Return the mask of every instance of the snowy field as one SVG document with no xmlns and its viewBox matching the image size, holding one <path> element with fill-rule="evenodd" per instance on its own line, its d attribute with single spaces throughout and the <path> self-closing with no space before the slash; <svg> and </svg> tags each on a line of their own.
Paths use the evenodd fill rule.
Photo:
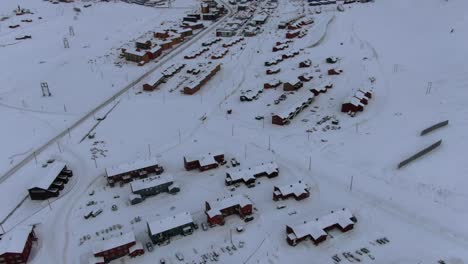
<svg viewBox="0 0 468 264">
<path fill-rule="evenodd" d="M 95 242 L 118 233 L 132 230 L 143 244 L 150 241 L 146 229 L 146 221 L 170 216 L 189 210 L 197 223 L 207 222 L 203 202 L 234 194 L 247 194 L 256 208 L 253 222 L 245 223 L 236 216 L 227 217 L 226 225 L 196 231 L 191 236 L 174 238 L 169 245 L 161 246 L 134 259 L 124 258 L 114 263 L 156 263 L 163 257 L 170 263 L 181 263 L 175 257 L 176 251 L 184 254 L 186 263 L 200 263 L 203 254 L 215 251 L 220 254 L 220 263 L 334 263 L 331 256 L 339 254 L 343 263 L 352 263 L 342 257 L 342 252 L 351 252 L 364 263 L 436 263 L 441 260 L 451 264 L 468 263 L 468 212 L 465 205 L 468 201 L 465 158 L 467 151 L 466 91 L 468 23 L 466 13 L 468 2 L 461 0 L 429 0 L 422 2 L 399 0 L 377 0 L 373 3 L 347 5 L 343 13 L 330 6 L 317 15 L 301 1 L 280 0 L 258 36 L 250 37 L 231 47 L 224 58 L 210 61 L 222 63 L 221 70 L 195 95 L 180 94 L 187 75 L 186 70 L 208 61 L 230 38 L 217 43 L 197 59 L 187 61 L 184 56 L 202 48 L 201 43 L 215 36 L 213 29 L 162 64 L 161 70 L 177 62 L 188 65 L 154 92 L 142 92 L 143 80 L 95 114 L 100 117 L 117 103 L 114 109 L 95 129 L 96 137 L 79 142 L 97 121 L 90 117 L 48 147 L 34 159 L 0 183 L 3 219 L 27 194 L 26 188 L 40 176 L 34 172 L 49 158 L 65 161 L 75 174 L 58 198 L 43 202 L 26 199 L 1 227 L 7 231 L 19 224 L 37 224 L 38 244 L 33 247 L 30 263 L 87 263 Z M 114 65 L 119 48 L 130 45 L 133 40 L 176 20 L 199 5 L 198 1 L 176 0 L 172 9 L 145 7 L 118 2 L 97 3 L 77 14 L 72 9 L 84 3 L 54 5 L 36 0 L 0 3 L 0 14 L 7 15 L 19 4 L 34 11 L 33 22 L 13 30 L 8 27 L 17 17 L 0 22 L 0 54 L 3 70 L 0 100 L 0 115 L 5 125 L 1 133 L 0 171 L 4 172 L 88 112 L 150 69 L 152 64 L 140 68 L 134 64 Z M 106 185 L 104 168 L 151 155 L 159 158 L 167 173 L 172 174 L 182 190 L 176 195 L 160 194 L 137 205 L 129 205 L 130 185 L 111 188 Z M 222 150 L 228 161 L 235 156 L 243 168 L 274 160 L 281 172 L 277 178 L 259 178 L 254 189 L 242 185 L 232 190 L 224 185 L 226 165 L 206 172 L 186 171 L 183 166 L 183 155 Z M 292 248 L 286 241 L 286 225 L 294 225 L 346 207 L 359 219 L 353 230 L 345 233 L 332 231 L 326 241 L 316 246 L 307 240 Z M 286 30 L 277 29 L 278 22 L 302 12 L 315 19 L 304 38 L 295 39 L 285 51 L 271 52 L 274 44 L 285 39 Z M 334 87 L 314 98 L 312 104 L 285 126 L 271 125 L 271 115 L 288 107 L 294 99 L 310 95 L 309 89 L 330 84 Z M 315 77 L 292 95 L 279 88 L 264 90 L 256 101 L 242 102 L 238 99 L 244 91 L 258 89 L 272 79 L 287 80 L 308 72 Z M 272 201 L 273 187 L 288 184 L 302 179 L 311 187 L 309 199 L 277 202 Z M 365 109 L 354 117 L 340 112 L 341 104 L 358 89 L 373 86 L 374 94 Z M 444 140 L 441 147 L 427 156 L 401 169 L 396 166 L 401 160 L 440 139 Z M 299 55 L 276 64 L 281 72 L 266 76 L 264 62 L 293 50 L 299 50 Z M 418 136 L 422 129 L 448 118 L 450 125 L 425 136 Z M 44 99 L 40 93 L 40 84 L 46 80 L 54 96 Z M 82 217 L 91 208 L 102 208 L 104 213 L 87 221 Z M 327 116 L 335 116 L 341 128 L 331 129 L 331 121 L 316 123 Z M 373 259 L 353 253 L 363 247 L 369 249 Z M 33 39 L 15 43 L 14 37 L 31 34 Z M 298 63 L 307 59 L 312 61 L 312 68 L 299 68 Z M 114 225 L 121 225 L 121 230 L 95 235 Z M 344 72 L 336 77 L 325 74 L 332 67 Z M 337 64 L 326 64 L 325 59 L 331 56 L 340 58 Z M 391 242 L 380 246 L 375 240 L 386 236 Z M 237 245 L 237 250 L 227 253 L 225 246 Z M 63 48 L 63 37 L 69 39 L 70 49 Z M 278 203 L 286 204 L 286 208 L 277 210 Z M 235 230 L 239 225 L 245 228 L 240 234 Z M 283 93 L 287 99 L 275 103 Z M 87 206 L 88 201 L 96 201 L 97 205 Z M 70 36 L 70 25 L 76 36 Z M 91 238 L 79 243 L 88 234 Z"/>
</svg>

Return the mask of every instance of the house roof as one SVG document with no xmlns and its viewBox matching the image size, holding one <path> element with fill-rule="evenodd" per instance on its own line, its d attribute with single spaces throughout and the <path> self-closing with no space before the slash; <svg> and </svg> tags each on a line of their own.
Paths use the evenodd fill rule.
<svg viewBox="0 0 468 264">
<path fill-rule="evenodd" d="M 156 83 L 161 82 L 164 77 L 164 75 L 162 73 L 158 72 L 153 74 L 148 78 L 146 83 L 150 84 L 151 85 L 155 84 Z"/>
<path fill-rule="evenodd" d="M 306 193 L 308 188 L 307 184 L 306 184 L 301 181 L 295 183 L 277 187 L 280 192 L 283 196 L 287 196 L 288 195 L 293 194 L 297 197 L 304 193 Z"/>
<path fill-rule="evenodd" d="M 89 264 L 104 263 L 105 263 L 105 261 L 104 257 L 97 257 L 93 256 L 89 258 Z"/>
<path fill-rule="evenodd" d="M 37 170 L 38 177 L 39 179 L 29 188 L 36 188 L 43 189 L 45 190 L 49 188 L 60 173 L 65 167 L 66 165 L 64 162 L 56 161 L 50 165 L 44 168 L 41 168 Z"/>
<path fill-rule="evenodd" d="M 343 210 L 334 211 L 329 214 L 313 220 L 305 221 L 303 223 L 292 226 L 289 226 L 293 231 L 297 238 L 302 238 L 306 236 L 311 235 L 313 239 L 317 239 L 322 236 L 328 234 L 324 231 L 327 228 L 337 224 L 343 229 L 355 223 L 351 219 L 353 216 L 351 212 L 346 208 L 341 209 Z"/>
<path fill-rule="evenodd" d="M 365 93 L 361 91 L 357 91 L 354 96 L 355 97 L 362 100 L 363 99 L 369 99 L 365 94 Z"/>
<path fill-rule="evenodd" d="M 3 235 L 2 239 L 0 241 L 0 255 L 7 253 L 22 253 L 24 249 L 30 233 L 32 232 L 33 228 L 32 226 L 20 226 L 7 233 Z"/>
<path fill-rule="evenodd" d="M 278 165 L 274 162 L 269 162 L 260 165 L 248 168 L 238 169 L 230 169 L 226 171 L 227 178 L 229 178 L 234 181 L 242 179 L 245 183 L 246 182 L 250 180 L 255 180 L 257 174 L 258 175 L 264 173 L 270 174 L 274 172 L 278 171 Z"/>
<path fill-rule="evenodd" d="M 348 98 L 345 102 L 345 103 L 349 103 L 355 106 L 364 106 L 360 101 L 358 98 L 354 97 L 352 97 Z"/>
<path fill-rule="evenodd" d="M 135 180 L 130 183 L 131 188 L 132 192 L 135 192 L 146 189 L 159 186 L 164 184 L 171 183 L 174 181 L 173 176 L 170 174 L 165 174 L 163 175 L 153 176 L 143 179 Z"/>
<path fill-rule="evenodd" d="M 148 225 L 149 231 L 151 235 L 155 235 L 187 224 L 193 223 L 193 219 L 190 213 L 188 212 L 183 212 L 176 215 L 159 220 L 148 222 Z"/>
<path fill-rule="evenodd" d="M 126 233 L 121 236 L 115 237 L 113 237 L 107 240 L 102 241 L 98 241 L 95 245 L 93 252 L 95 254 L 97 254 L 114 248 L 129 244 L 129 243 L 136 242 L 135 236 L 133 232 L 133 231 Z"/>
<path fill-rule="evenodd" d="M 126 173 L 141 169 L 142 169 L 156 165 L 160 164 L 159 163 L 158 159 L 154 157 L 150 157 L 150 158 L 138 160 L 111 167 L 107 168 L 106 167 L 106 171 L 107 177 L 112 177 L 117 175 Z"/>
<path fill-rule="evenodd" d="M 235 206 L 239 205 L 241 207 L 252 204 L 250 200 L 246 197 L 242 195 L 236 195 L 227 198 L 223 198 L 223 199 L 210 202 L 208 202 L 210 206 L 211 209 L 205 212 L 209 215 L 208 216 L 212 217 L 218 215 L 222 215 L 221 210 Z"/>
<path fill-rule="evenodd" d="M 219 151 L 214 151 L 205 154 L 193 155 L 188 155 L 184 157 L 186 161 L 187 162 L 200 161 L 200 160 L 205 158 L 206 157 L 210 157 L 214 158 L 216 156 L 220 155 L 224 155 L 224 153 Z"/>
<path fill-rule="evenodd" d="M 180 63 L 177 63 L 173 64 L 167 68 L 161 73 L 165 76 L 166 76 L 174 74 L 178 69 L 180 69 L 186 65 L 181 63 Z"/>
<path fill-rule="evenodd" d="M 284 101 L 278 110 L 275 114 L 280 117 L 283 118 L 287 118 L 289 117 L 291 113 L 295 112 L 298 108 L 302 107 L 308 100 L 313 100 L 314 96 L 314 94 L 313 94 L 308 91 L 307 90 L 307 94 L 297 92 L 293 95 L 289 95 L 289 98 Z"/>
</svg>

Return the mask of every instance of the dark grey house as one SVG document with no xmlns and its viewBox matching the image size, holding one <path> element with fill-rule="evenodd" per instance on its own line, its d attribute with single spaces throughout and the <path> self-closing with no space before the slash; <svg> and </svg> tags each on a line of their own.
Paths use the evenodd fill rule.
<svg viewBox="0 0 468 264">
<path fill-rule="evenodd" d="M 144 198 L 150 196 L 156 195 L 163 192 L 166 192 L 174 194 L 178 192 L 180 189 L 174 182 L 173 176 L 169 174 L 157 176 L 153 176 L 143 179 L 135 180 L 130 184 L 131 186 L 132 193 L 140 195 Z"/>
<path fill-rule="evenodd" d="M 56 161 L 44 168 L 40 168 L 37 175 L 38 179 L 28 190 L 31 200 L 45 200 L 54 197 L 58 197 L 60 191 L 64 189 L 64 185 L 68 182 L 69 178 L 73 176 L 73 172 L 67 168 L 66 164 L 62 162 Z"/>
<path fill-rule="evenodd" d="M 195 224 L 191 215 L 189 212 L 184 212 L 173 216 L 160 220 L 149 222 L 147 224 L 149 237 L 150 237 L 153 243 L 158 244 L 168 240 L 173 236 L 182 235 L 184 236 L 192 234 L 195 227 Z"/>
</svg>

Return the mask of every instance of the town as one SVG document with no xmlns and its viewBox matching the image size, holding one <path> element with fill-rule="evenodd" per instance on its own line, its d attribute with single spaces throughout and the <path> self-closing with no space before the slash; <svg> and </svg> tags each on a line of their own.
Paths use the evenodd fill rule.
<svg viewBox="0 0 468 264">
<path fill-rule="evenodd" d="M 460 0 L 447 1 L 435 0 L 417 4 L 401 0 L 148 0 L 17 0 L 0 3 L 0 56 L 5 76 L 1 76 L 0 105 L 5 125 L 0 160 L 0 263 L 56 263 L 91 264 L 124 263 L 271 263 L 420 263 L 459 264 L 468 261 L 464 182 L 464 119 L 465 51 L 467 24 L 462 23 L 467 4 Z M 436 54 L 444 47 L 449 47 L 445 57 Z"/>
</svg>

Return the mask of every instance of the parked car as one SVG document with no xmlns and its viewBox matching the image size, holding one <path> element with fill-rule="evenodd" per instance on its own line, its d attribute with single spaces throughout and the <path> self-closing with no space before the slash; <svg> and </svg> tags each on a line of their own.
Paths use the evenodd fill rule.
<svg viewBox="0 0 468 264">
<path fill-rule="evenodd" d="M 236 226 L 236 231 L 240 233 L 244 231 L 244 227 L 242 226 L 238 226 L 237 228 Z"/>
<path fill-rule="evenodd" d="M 184 259 L 184 257 L 182 253 L 178 252 L 175 254 L 176 258 L 180 261 L 183 261 Z"/>
<path fill-rule="evenodd" d="M 207 231 L 208 229 L 208 227 L 206 223 L 201 223 L 201 226 L 203 231 Z"/>
<path fill-rule="evenodd" d="M 146 243 L 146 247 L 148 251 L 148 252 L 152 252 L 154 250 L 152 242 L 148 242 Z"/>
<path fill-rule="evenodd" d="M 160 264 L 166 264 L 166 260 L 163 258 L 160 259 Z"/>
<path fill-rule="evenodd" d="M 284 204 L 278 204 L 276 208 L 279 209 L 287 208 L 286 207 L 286 205 Z"/>
<path fill-rule="evenodd" d="M 249 222 L 255 219 L 254 218 L 254 217 L 250 215 L 251 216 L 247 216 L 244 218 L 244 222 Z"/>
<path fill-rule="evenodd" d="M 262 120 L 265 118 L 262 116 L 256 116 L 255 119 L 258 120 Z"/>
</svg>

